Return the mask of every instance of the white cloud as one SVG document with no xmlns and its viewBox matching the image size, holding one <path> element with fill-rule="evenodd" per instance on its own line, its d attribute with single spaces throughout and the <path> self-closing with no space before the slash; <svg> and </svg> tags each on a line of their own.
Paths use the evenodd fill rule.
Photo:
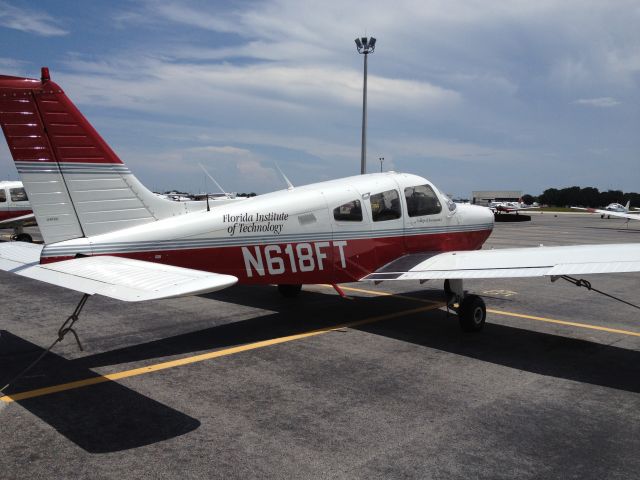
<svg viewBox="0 0 640 480">
<path fill-rule="evenodd" d="M 59 21 L 44 12 L 31 9 L 22 9 L 0 0 L 0 25 L 9 28 L 22 31 L 28 33 L 32 33 L 43 36 L 56 36 L 67 35 L 69 32 L 59 26 Z"/>
<path fill-rule="evenodd" d="M 243 156 L 247 156 L 251 154 L 249 150 L 241 148 L 230 146 L 204 146 L 202 147 L 194 147 L 188 150 L 195 152 L 198 152 L 216 154 L 230 155 Z"/>
<path fill-rule="evenodd" d="M 80 103 L 138 110 L 175 112 L 179 102 L 182 110 L 209 104 L 213 109 L 222 104 L 243 103 L 280 110 L 300 111 L 319 104 L 355 107 L 362 103 L 362 73 L 358 70 L 329 66 L 288 65 L 276 63 L 262 63 L 239 65 L 224 63 L 203 64 L 197 63 L 179 63 L 170 59 L 148 57 L 139 59 L 128 57 L 93 62 L 75 59 L 66 62 L 75 72 L 71 75 L 63 75 L 67 88 L 77 86 L 77 98 Z M 423 81 L 384 77 L 379 75 L 369 75 L 369 94 L 377 109 L 410 110 L 436 106 L 454 105 L 462 99 L 458 92 Z"/>
<path fill-rule="evenodd" d="M 575 100 L 573 103 L 576 104 L 589 106 L 603 108 L 607 108 L 616 106 L 621 104 L 615 99 L 611 97 L 599 97 L 597 98 L 587 98 Z"/>
<path fill-rule="evenodd" d="M 173 181 L 182 169 L 202 177 L 197 167 L 183 166 L 194 158 L 219 159 L 232 183 L 245 181 L 235 164 L 242 161 L 246 171 L 263 171 L 261 191 L 277 185 L 268 184 L 271 161 L 278 160 L 295 184 L 357 172 L 359 164 L 363 57 L 356 53 L 353 37 L 368 33 L 379 38 L 375 54 L 369 57 L 369 163 L 372 170 L 379 168 L 378 155 L 405 171 L 420 170 L 433 165 L 459 179 L 461 167 L 479 183 L 492 183 L 497 171 L 504 183 L 541 182 L 551 169 L 539 172 L 509 166 L 535 165 L 551 151 L 569 165 L 568 175 L 577 175 L 574 165 L 588 148 L 624 143 L 615 160 L 633 173 L 639 145 L 630 113 L 640 94 L 637 75 L 640 71 L 640 36 L 636 35 L 640 16 L 636 0 L 605 2 L 598 0 L 483 1 L 449 0 L 371 0 L 364 9 L 361 4 L 332 0 L 314 3 L 285 0 L 211 3 L 187 0 L 157 0 L 101 6 L 112 30 L 102 33 L 118 35 L 113 45 L 96 45 L 74 36 L 73 53 L 56 54 L 52 76 L 78 105 L 115 139 L 114 148 L 140 153 L 146 174 L 153 175 L 154 168 Z M 603 125 L 585 121 L 584 109 L 575 107 L 615 107 L 620 114 Z M 632 185 L 640 184 L 638 173 L 624 177 Z M 6 69 L 23 72 L 26 67 L 6 65 Z M 124 119 L 129 126 L 127 131 L 119 125 Z M 534 194 L 537 187 L 521 186 Z M 159 155 L 165 164 L 154 164 Z"/>
</svg>

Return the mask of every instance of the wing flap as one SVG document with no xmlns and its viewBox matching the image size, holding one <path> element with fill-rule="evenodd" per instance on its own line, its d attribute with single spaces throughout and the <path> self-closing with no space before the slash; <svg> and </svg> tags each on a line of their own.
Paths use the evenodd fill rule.
<svg viewBox="0 0 640 480">
<path fill-rule="evenodd" d="M 533 277 L 555 275 L 577 275 L 603 273 L 619 273 L 640 271 L 640 244 L 612 244 L 608 245 L 591 245 L 523 248 L 450 252 L 437 254 L 418 262 L 419 256 L 413 258 L 417 261 L 408 268 L 394 271 L 389 268 L 394 266 L 395 261 L 362 279 L 366 281 L 492 278 Z M 407 266 L 411 263 L 405 260 L 403 264 Z"/>
<path fill-rule="evenodd" d="M 22 244 L 17 243 L 5 243 L 0 245 L 0 269 L 26 277 L 89 294 L 97 294 L 125 301 L 139 301 L 202 294 L 226 288 L 236 283 L 237 277 L 125 258 L 109 256 L 101 256 L 77 258 L 43 265 L 38 263 L 42 245 Z"/>
</svg>

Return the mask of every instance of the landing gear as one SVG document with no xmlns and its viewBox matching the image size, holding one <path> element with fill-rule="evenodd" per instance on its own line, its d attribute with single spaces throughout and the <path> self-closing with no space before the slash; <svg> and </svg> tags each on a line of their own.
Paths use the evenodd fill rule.
<svg viewBox="0 0 640 480">
<path fill-rule="evenodd" d="M 484 326 L 486 318 L 486 307 L 482 298 L 474 294 L 467 294 L 463 289 L 463 282 L 459 279 L 445 280 L 444 289 L 447 299 L 447 304 L 457 312 L 461 329 L 467 332 L 479 332 Z M 456 309 L 453 304 L 459 304 Z"/>
<path fill-rule="evenodd" d="M 302 288 L 302 284 L 279 284 L 277 287 L 280 294 L 285 297 L 290 298 L 296 297 L 300 293 Z"/>
<path fill-rule="evenodd" d="M 482 298 L 476 295 L 472 294 L 465 296 L 458 309 L 458 314 L 460 325 L 463 331 L 470 332 L 479 332 L 484 326 L 486 318 L 486 307 Z"/>
<path fill-rule="evenodd" d="M 30 235 L 26 233 L 19 233 L 12 236 L 12 240 L 24 242 L 33 243 L 33 239 L 32 239 L 31 235 Z"/>
<path fill-rule="evenodd" d="M 446 295 L 447 301 L 449 304 L 451 299 L 451 298 L 454 293 L 452 290 L 451 286 L 450 281 L 449 279 L 445 279 L 444 284 L 444 291 Z"/>
</svg>

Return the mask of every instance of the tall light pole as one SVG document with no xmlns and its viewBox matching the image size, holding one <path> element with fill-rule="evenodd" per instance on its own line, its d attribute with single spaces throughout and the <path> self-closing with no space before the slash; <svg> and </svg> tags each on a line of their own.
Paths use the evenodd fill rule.
<svg viewBox="0 0 640 480">
<path fill-rule="evenodd" d="M 364 72 L 363 95 L 362 133 L 361 158 L 361 174 L 366 174 L 366 136 L 367 114 L 367 61 L 369 53 L 373 53 L 375 49 L 376 40 L 373 36 L 369 38 L 365 37 L 360 38 L 356 38 L 355 41 L 358 53 L 364 55 Z"/>
<path fill-rule="evenodd" d="M 383 167 L 384 157 L 379 157 L 380 165 L 380 172 L 382 173 L 383 171 Z"/>
</svg>

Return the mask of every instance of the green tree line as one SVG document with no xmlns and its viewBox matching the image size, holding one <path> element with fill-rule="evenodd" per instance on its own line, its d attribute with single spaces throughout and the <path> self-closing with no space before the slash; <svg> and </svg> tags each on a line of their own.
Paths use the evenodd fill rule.
<svg viewBox="0 0 640 480">
<path fill-rule="evenodd" d="M 640 194 L 633 192 L 626 193 L 620 190 L 609 190 L 600 192 L 596 187 L 585 187 L 573 186 L 560 189 L 552 188 L 546 189 L 542 194 L 537 197 L 528 195 L 523 196 L 523 202 L 530 203 L 537 201 L 539 204 L 560 207 L 571 206 L 596 207 L 605 206 L 611 203 L 620 203 L 624 205 L 627 201 L 631 201 L 631 206 L 640 206 Z"/>
</svg>

